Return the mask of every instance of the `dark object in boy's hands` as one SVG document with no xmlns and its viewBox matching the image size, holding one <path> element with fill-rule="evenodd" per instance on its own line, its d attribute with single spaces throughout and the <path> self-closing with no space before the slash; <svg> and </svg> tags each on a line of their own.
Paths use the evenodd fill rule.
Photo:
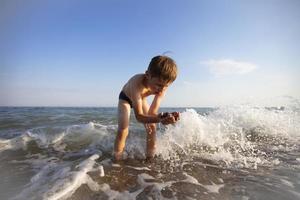
<svg viewBox="0 0 300 200">
<path fill-rule="evenodd" d="M 167 112 L 163 112 L 159 114 L 161 119 L 164 120 L 165 120 L 167 117 L 169 121 L 171 119 L 170 117 L 174 118 L 173 119 L 172 122 L 168 121 L 170 122 L 165 121 L 161 123 L 166 124 L 168 124 L 176 122 L 180 119 L 180 115 L 179 112 L 173 112 L 171 113 Z"/>
<path fill-rule="evenodd" d="M 178 121 L 180 119 L 180 115 L 179 112 L 173 112 L 170 114 L 172 114 L 176 121 Z"/>
<path fill-rule="evenodd" d="M 170 112 L 166 112 L 161 114 L 161 118 L 170 117 L 168 116 L 173 116 L 177 122 L 178 119 L 179 121 L 180 116 L 179 112 L 175 112 L 169 113 Z"/>
<path fill-rule="evenodd" d="M 162 112 L 161 114 L 161 118 L 163 118 L 168 117 L 170 113 L 168 112 Z"/>
</svg>

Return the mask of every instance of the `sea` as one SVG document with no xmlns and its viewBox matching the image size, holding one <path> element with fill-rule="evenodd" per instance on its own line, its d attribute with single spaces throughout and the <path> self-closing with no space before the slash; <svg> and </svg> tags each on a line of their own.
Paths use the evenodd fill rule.
<svg viewBox="0 0 300 200">
<path fill-rule="evenodd" d="M 116 162 L 112 159 L 113 148 L 117 130 L 117 108 L 101 107 L 0 107 L 0 199 L 23 200 L 61 200 L 118 199 L 122 200 L 133 199 L 153 199 L 250 200 L 296 200 L 300 198 L 300 105 L 273 107 L 263 107 L 244 104 L 209 108 L 161 108 L 163 112 L 180 111 L 180 119 L 176 124 L 164 126 L 158 123 L 157 130 L 156 156 L 151 160 L 145 160 L 146 134 L 143 124 L 137 122 L 134 115 L 131 116 L 129 133 L 124 154 L 124 160 Z"/>
</svg>

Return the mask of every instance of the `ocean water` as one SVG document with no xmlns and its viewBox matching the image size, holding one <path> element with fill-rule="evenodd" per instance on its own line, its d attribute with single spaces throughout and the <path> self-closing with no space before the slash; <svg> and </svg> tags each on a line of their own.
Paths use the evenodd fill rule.
<svg viewBox="0 0 300 200">
<path fill-rule="evenodd" d="M 146 135 L 142 124 L 136 122 L 135 117 L 132 116 L 129 135 L 126 146 L 125 160 L 117 163 L 112 162 L 112 151 L 117 128 L 117 108 L 86 108 L 0 107 L 0 199 L 49 199 L 53 200 L 60 199 L 193 199 L 236 199 L 249 200 L 264 199 L 281 200 L 285 199 L 292 200 L 300 199 L 300 111 L 298 106 L 274 108 L 257 107 L 248 105 L 239 105 L 214 108 L 165 108 L 160 111 L 180 111 L 181 119 L 176 125 L 158 126 L 156 157 L 150 161 L 145 161 L 145 139 Z"/>
</svg>

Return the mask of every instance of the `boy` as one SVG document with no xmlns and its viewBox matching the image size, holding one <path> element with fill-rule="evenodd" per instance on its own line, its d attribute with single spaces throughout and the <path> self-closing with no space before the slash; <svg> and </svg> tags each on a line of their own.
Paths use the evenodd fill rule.
<svg viewBox="0 0 300 200">
<path fill-rule="evenodd" d="M 156 135 L 156 127 L 155 123 L 172 124 L 179 120 L 179 112 L 167 113 L 157 113 L 162 99 L 168 86 L 176 79 L 177 73 L 177 67 L 175 62 L 170 58 L 166 56 L 157 56 L 152 58 L 152 59 L 147 70 L 144 74 L 138 74 L 133 76 L 124 86 L 119 96 L 118 111 L 118 133 L 115 140 L 114 155 L 115 160 L 120 160 L 122 156 L 128 134 L 128 130 L 131 108 L 133 108 L 137 121 L 144 123 L 147 134 L 147 150 L 146 154 L 147 158 L 151 158 L 154 156 Z M 150 106 L 147 104 L 146 97 L 150 95 L 155 95 L 153 101 Z"/>
</svg>

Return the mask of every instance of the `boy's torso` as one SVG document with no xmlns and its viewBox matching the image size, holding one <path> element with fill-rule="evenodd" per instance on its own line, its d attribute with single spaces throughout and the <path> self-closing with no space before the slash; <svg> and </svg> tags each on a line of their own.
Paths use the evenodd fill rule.
<svg viewBox="0 0 300 200">
<path fill-rule="evenodd" d="M 145 86 L 145 74 L 138 74 L 129 79 L 129 80 L 124 86 L 122 90 L 126 95 L 127 96 L 133 101 L 135 100 L 137 96 L 144 98 L 150 95 L 154 94 L 150 89 Z"/>
</svg>

